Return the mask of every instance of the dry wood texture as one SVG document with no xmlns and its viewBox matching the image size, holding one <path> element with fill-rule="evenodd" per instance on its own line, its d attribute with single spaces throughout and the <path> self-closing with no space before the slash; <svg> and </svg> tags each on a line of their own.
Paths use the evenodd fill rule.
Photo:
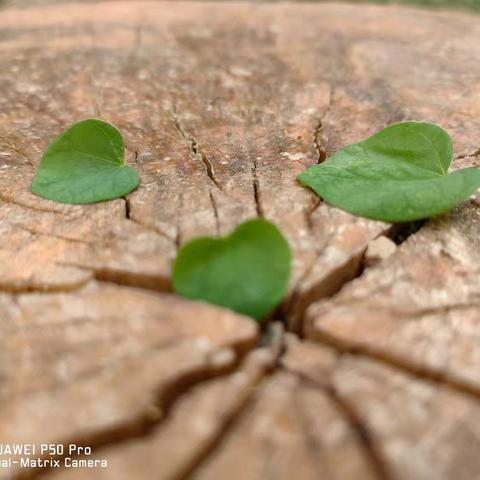
<svg viewBox="0 0 480 480">
<path fill-rule="evenodd" d="M 17 9 L 10 3 L 0 13 L 0 443 L 76 443 L 95 447 L 94 458 L 108 459 L 108 469 L 77 470 L 1 468 L 0 478 L 103 479 L 194 479 L 467 480 L 478 478 L 480 470 L 480 282 L 480 206 L 475 198 L 441 218 L 430 221 L 402 243 L 410 229 L 357 218 L 325 205 L 294 181 L 297 174 L 346 144 L 364 138 L 391 122 L 409 118 L 438 122 L 452 133 L 457 157 L 453 168 L 478 163 L 480 137 L 480 17 L 459 14 L 433 13 L 397 7 L 300 4 L 169 3 L 131 2 L 38 5 Z M 251 320 L 215 307 L 177 299 L 170 294 L 170 264 L 179 245 L 195 236 L 227 232 L 241 221 L 261 214 L 276 223 L 289 239 L 294 252 L 294 270 L 288 294 L 276 316 L 290 332 L 285 334 L 274 323 L 261 334 Z M 94 115 L 116 124 L 127 139 L 127 160 L 141 174 L 141 187 L 125 199 L 89 206 L 65 206 L 30 195 L 29 184 L 43 149 L 70 122 Z"/>
</svg>

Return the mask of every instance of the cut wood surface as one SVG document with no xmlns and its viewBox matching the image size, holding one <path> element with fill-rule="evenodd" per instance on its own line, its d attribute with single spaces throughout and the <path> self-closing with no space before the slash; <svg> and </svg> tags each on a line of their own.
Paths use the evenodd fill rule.
<svg viewBox="0 0 480 480">
<path fill-rule="evenodd" d="M 349 143 L 363 139 L 392 122 L 410 119 L 437 122 L 451 133 L 455 149 L 454 169 L 480 163 L 480 16 L 392 7 L 338 4 L 169 3 L 132 1 L 95 3 L 8 3 L 0 12 L 0 390 L 0 443 L 71 443 L 94 447 L 92 458 L 109 460 L 108 469 L 26 469 L 14 464 L 0 469 L 0 479 L 194 479 L 473 480 L 480 473 L 480 354 L 480 209 L 477 197 L 425 225 L 392 225 L 358 218 L 329 206 L 295 182 L 296 175 Z M 171 262 L 179 246 L 193 237 L 226 233 L 242 221 L 260 215 L 274 222 L 288 238 L 294 254 L 293 272 L 287 296 L 267 327 L 260 331 L 252 320 L 217 307 L 175 298 L 171 293 Z M 62 205 L 33 196 L 28 189 L 44 148 L 70 123 L 93 115 L 114 123 L 126 137 L 126 161 L 141 174 L 141 187 L 124 199 L 87 206 Z"/>
</svg>

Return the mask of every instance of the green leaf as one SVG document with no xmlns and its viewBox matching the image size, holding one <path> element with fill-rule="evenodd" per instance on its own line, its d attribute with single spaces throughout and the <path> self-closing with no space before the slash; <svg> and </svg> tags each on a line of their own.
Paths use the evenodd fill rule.
<svg viewBox="0 0 480 480">
<path fill-rule="evenodd" d="M 44 153 L 31 185 L 31 192 L 42 197 L 62 203 L 83 204 L 108 200 L 124 196 L 138 186 L 139 180 L 137 172 L 132 168 L 124 164 L 124 143 L 120 132 L 113 126 L 103 121 L 95 119 L 88 119 L 74 124 L 52 141 Z"/>
<path fill-rule="evenodd" d="M 196 239 L 184 245 L 180 250 L 173 266 L 173 285 L 176 292 L 184 297 L 201 300 L 226 307 L 259 320 L 275 308 L 279 304 L 286 290 L 290 273 L 291 255 L 289 245 L 279 230 L 271 223 L 263 219 L 255 219 L 243 223 L 227 236 L 218 238 L 205 237 Z"/>
<path fill-rule="evenodd" d="M 309 187 L 329 203 L 350 213 L 373 219 L 391 222 L 406 222 L 430 217 L 447 211 L 473 194 L 480 186 L 480 168 L 466 168 L 447 174 L 453 155 L 451 139 L 447 132 L 435 124 L 416 122 L 405 122 L 392 125 L 361 142 L 347 146 L 321 164 L 311 167 L 298 176 L 298 180 L 304 185 Z"/>
</svg>

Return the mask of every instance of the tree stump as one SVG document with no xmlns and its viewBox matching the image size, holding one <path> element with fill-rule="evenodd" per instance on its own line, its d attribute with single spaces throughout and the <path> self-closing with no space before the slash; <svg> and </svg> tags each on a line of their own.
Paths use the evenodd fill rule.
<svg viewBox="0 0 480 480">
<path fill-rule="evenodd" d="M 172 479 L 472 480 L 480 473 L 480 206 L 475 197 L 445 216 L 411 228 L 357 218 L 327 205 L 295 182 L 296 175 L 347 144 L 364 138 L 392 122 L 411 118 L 439 123 L 453 135 L 456 157 L 453 168 L 478 164 L 480 135 L 480 17 L 394 7 L 336 4 L 272 4 L 121 2 L 71 4 L 32 2 L 0 9 L 0 226 L 2 237 L 0 252 L 0 444 L 60 444 L 66 448 L 53 457 L 61 464 L 27 469 L 13 463 L 0 469 L 0 478 L 69 480 Z M 262 214 L 284 231 L 294 251 L 293 273 L 287 297 L 271 321 L 261 332 L 251 320 L 220 308 L 181 299 L 171 295 L 170 266 L 178 246 L 193 237 L 226 233 L 243 220 Z M 29 194 L 31 177 L 48 142 L 73 121 L 94 116 L 115 123 L 127 141 L 127 160 L 141 175 L 141 187 L 124 199 L 87 206 L 60 205 Z M 108 468 L 74 468 L 65 463 L 72 460 L 107 460 Z M 70 445 L 93 448 L 90 456 L 68 451 Z"/>
</svg>

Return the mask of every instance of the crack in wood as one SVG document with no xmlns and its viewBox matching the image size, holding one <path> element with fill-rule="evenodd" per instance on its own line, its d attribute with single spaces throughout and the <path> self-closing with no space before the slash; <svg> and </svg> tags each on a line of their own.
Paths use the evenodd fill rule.
<svg viewBox="0 0 480 480">
<path fill-rule="evenodd" d="M 327 157 L 327 152 L 326 147 L 321 139 L 322 131 L 324 127 L 325 121 L 328 115 L 334 107 L 336 87 L 333 83 L 330 88 L 329 99 L 328 105 L 324 112 L 319 118 L 315 126 L 312 134 L 313 140 L 313 144 L 315 151 L 317 155 L 317 164 L 323 163 Z"/>
<path fill-rule="evenodd" d="M 179 194 L 177 207 L 175 225 L 176 229 L 176 233 L 174 241 L 175 246 L 177 253 L 180 248 L 182 243 L 183 243 L 183 239 L 181 230 L 180 219 L 181 219 L 184 202 L 184 197 L 182 192 L 179 193 Z"/>
<path fill-rule="evenodd" d="M 426 224 L 428 220 L 420 220 L 401 224 L 393 224 L 390 231 L 391 232 L 388 236 L 397 246 L 402 244 L 410 237 L 420 231 Z"/>
<path fill-rule="evenodd" d="M 174 125 L 182 137 L 188 142 L 188 146 L 191 152 L 193 157 L 200 161 L 204 164 L 207 175 L 210 180 L 219 190 L 223 190 L 223 188 L 215 176 L 215 172 L 214 167 L 208 157 L 201 148 L 196 138 L 186 132 L 184 128 L 181 124 L 176 113 L 176 108 L 173 108 L 171 112 L 173 119 Z"/>
<path fill-rule="evenodd" d="M 480 156 L 480 148 L 474 151 L 468 152 L 463 153 L 458 155 L 454 157 L 454 161 L 468 158 Z"/>
<path fill-rule="evenodd" d="M 131 220 L 131 207 L 129 199 L 127 197 L 123 197 L 125 202 L 125 218 L 129 220 Z"/>
<path fill-rule="evenodd" d="M 94 272 L 94 278 L 101 281 L 122 286 L 127 286 L 158 292 L 172 292 L 172 281 L 170 277 L 164 277 L 158 275 L 124 271 L 107 267 L 90 269 Z"/>
<path fill-rule="evenodd" d="M 348 341 L 343 341 L 324 332 L 320 332 L 317 337 L 317 341 L 333 347 L 340 353 L 363 356 L 381 364 L 392 366 L 427 381 L 433 381 L 479 398 L 480 388 L 466 382 L 434 369 L 424 367 L 403 357 L 397 357 L 389 352 L 384 352 Z M 291 297 L 295 300 L 288 307 L 293 314 L 298 315 L 300 331 L 304 323 L 303 312 L 314 302 L 321 298 L 331 297 L 343 287 L 363 274 L 365 270 L 363 265 L 364 251 L 354 255 L 346 262 L 340 266 L 302 295 L 302 300 L 297 299 L 299 285 L 307 279 L 314 270 L 314 265 L 318 265 L 321 248 L 317 244 L 317 258 L 306 268 Z M 158 404 L 153 404 L 138 418 L 131 424 L 116 425 L 112 430 L 93 432 L 93 442 L 102 448 L 126 442 L 134 438 L 147 436 L 165 419 L 164 414 Z M 334 387 L 328 385 L 322 387 L 344 416 L 359 440 L 381 479 L 388 479 L 392 478 L 379 454 L 372 435 L 364 425 L 354 406 L 341 397 Z M 127 285 L 157 291 L 170 291 L 170 279 L 142 273 L 130 272 L 108 267 L 92 268 L 72 263 L 63 264 L 92 272 L 92 278 L 118 285 Z M 180 477 L 188 478 L 219 448 L 241 419 L 253 399 L 253 386 L 237 410 L 230 413 L 229 420 L 221 426 L 219 433 L 213 437 L 207 447 L 195 456 Z M 202 163 L 207 175 L 216 188 L 223 190 L 215 175 L 214 164 L 202 150 L 197 140 L 186 132 L 174 113 L 174 125 L 183 138 L 195 160 Z M 331 85 L 328 107 L 314 126 L 312 134 L 314 147 L 319 164 L 327 158 L 327 149 L 321 137 L 329 114 L 333 109 L 335 101 L 335 85 Z M 132 200 L 125 198 L 125 219 L 132 221 L 174 242 L 177 249 L 182 244 L 182 233 L 180 226 L 183 207 L 183 198 L 180 193 L 179 200 L 180 205 L 176 221 L 176 233 L 174 238 L 157 229 L 154 225 L 145 224 L 140 220 L 132 218 Z M 210 377 L 203 372 L 199 372 L 198 377 L 179 380 L 180 388 L 172 387 L 172 396 L 168 401 L 167 415 L 179 398 L 198 384 L 208 381 Z M 56 118 L 47 108 L 48 103 L 29 95 L 24 104 L 37 118 L 43 114 L 58 124 L 64 123 L 60 118 Z M 252 186 L 257 215 L 262 216 L 264 211 L 261 201 L 261 191 L 256 162 L 252 162 Z M 478 304 L 467 305 L 460 304 L 420 310 L 410 313 L 414 316 L 478 307 Z M 342 33 L 331 41 L 338 53 L 334 56 L 335 62 L 343 62 L 354 57 L 354 53 L 342 48 Z M 313 203 L 305 208 L 305 223 L 311 236 L 314 236 L 313 214 L 321 204 L 321 200 L 312 198 Z M 142 24 L 138 23 L 134 26 L 132 47 L 130 59 L 137 54 L 142 42 Z M 216 233 L 220 234 L 220 222 L 215 192 L 222 196 L 210 184 L 209 197 L 215 219 Z M 0 193 L 0 199 L 7 203 L 15 204 L 28 209 L 64 215 L 69 215 L 61 211 L 38 208 L 16 202 L 10 199 L 5 200 Z M 103 90 L 101 89 L 98 96 L 93 90 L 93 108 L 100 117 L 103 100 Z M 397 235 L 389 234 L 399 245 L 415 232 L 409 230 Z M 0 136 L 0 140 L 34 166 L 28 156 Z M 480 156 L 480 148 L 475 151 L 459 155 L 456 160 Z M 53 234 L 48 234 L 52 237 L 67 241 L 89 242 Z M 92 446 L 90 438 L 72 439 L 81 445 Z M 233 365 L 229 371 L 214 374 L 215 379 L 236 370 L 239 365 Z M 46 233 L 19 226 L 32 234 L 49 235 Z M 298 78 L 307 77 L 311 72 L 306 67 L 304 72 L 300 72 Z M 272 342 L 268 332 L 261 340 L 267 344 Z M 94 44 L 98 43 L 94 35 L 96 31 L 91 27 L 92 39 Z M 347 68 L 336 69 L 332 71 L 340 71 L 339 78 L 348 76 L 341 73 Z M 71 289 L 58 288 L 47 291 L 70 291 Z M 268 183 L 265 179 L 264 194 L 266 200 Z M 361 73 L 349 77 L 360 81 Z M 357 32 L 353 42 L 364 37 Z M 202 90 L 192 90 L 189 95 L 197 95 Z M 37 292 L 36 288 L 16 291 Z M 262 384 L 263 377 L 259 377 L 256 387 Z M 20 478 L 35 478 L 41 474 L 36 473 L 31 477 L 17 477 Z M 297 90 L 301 89 L 301 83 L 294 84 Z M 85 286 L 91 280 L 88 279 L 79 286 Z M 135 162 L 138 163 L 138 154 L 135 150 Z M 436 111 L 432 109 L 427 113 L 435 115 Z M 276 357 L 276 364 L 282 353 L 278 353 Z M 352 81 L 349 85 L 352 90 L 355 86 Z M 312 127 L 307 126 L 307 136 Z M 369 108 L 367 104 L 363 104 L 361 108 Z M 199 36 L 198 42 L 206 41 Z M 165 89 L 173 88 L 170 83 Z M 92 76 L 91 85 L 95 87 Z M 305 41 L 301 36 L 298 41 Z M 284 66 L 288 67 L 287 59 Z M 112 87 L 116 80 L 111 81 Z M 398 115 L 395 110 L 394 117 Z M 364 57 L 368 54 L 363 52 Z"/>
<path fill-rule="evenodd" d="M 322 203 L 322 199 L 312 194 L 311 201 L 311 205 L 306 208 L 305 208 L 304 212 L 305 218 L 305 222 L 307 226 L 309 232 L 313 237 L 313 233 L 314 227 L 312 217 L 315 212 L 320 206 Z"/>
<path fill-rule="evenodd" d="M 281 369 L 295 376 L 305 385 L 315 389 L 318 389 L 324 392 L 336 406 L 338 410 L 344 417 L 351 430 L 355 435 L 366 457 L 373 468 L 376 475 L 379 480 L 393 480 L 393 476 L 383 455 L 374 438 L 374 436 L 368 427 L 363 421 L 360 415 L 353 404 L 341 396 L 337 390 L 328 379 L 323 384 L 315 380 L 303 373 L 289 367 L 282 365 Z"/>
<path fill-rule="evenodd" d="M 390 366 L 425 381 L 429 381 L 441 385 L 448 387 L 455 391 L 473 397 L 477 402 L 480 398 L 480 388 L 474 384 L 434 368 L 419 364 L 413 361 L 408 360 L 406 357 L 393 354 L 389 352 L 373 348 L 367 345 L 346 341 L 317 328 L 312 337 L 313 340 L 335 349 L 341 354 L 346 354 L 368 358 L 381 364 Z"/>
<path fill-rule="evenodd" d="M 55 261 L 54 263 L 58 265 L 78 268 L 92 273 L 92 279 L 121 286 L 127 286 L 157 292 L 172 292 L 172 287 L 171 278 L 152 274 L 128 271 L 106 267 L 95 267 L 73 262 Z"/>
<path fill-rule="evenodd" d="M 342 264 L 336 268 L 331 270 L 328 275 L 319 282 L 317 282 L 306 291 L 300 293 L 301 283 L 298 284 L 292 295 L 288 305 L 291 320 L 289 325 L 289 329 L 296 334 L 302 335 L 305 312 L 311 304 L 321 299 L 333 297 L 337 293 L 348 283 L 358 278 L 363 272 L 363 259 L 365 254 L 366 248 L 357 254 L 350 257 Z M 300 282 L 304 282 L 314 269 L 313 261 L 311 268 L 306 271 Z"/>
<path fill-rule="evenodd" d="M 177 476 L 175 480 L 188 480 L 198 471 L 211 456 L 215 452 L 219 450 L 234 429 L 249 411 L 249 407 L 254 403 L 256 390 L 261 386 L 267 375 L 273 374 L 279 364 L 281 356 L 285 353 L 284 334 L 283 326 L 279 321 L 268 325 L 261 339 L 261 346 L 250 354 L 267 353 L 266 358 L 260 363 L 260 367 L 253 378 L 248 388 L 243 390 L 241 394 L 240 400 L 237 404 L 237 408 L 232 409 L 228 416 L 224 417 L 222 425 L 218 432 L 212 437 L 206 446 Z M 249 358 L 247 356 L 244 362 L 248 362 Z"/>
<path fill-rule="evenodd" d="M 255 390 L 260 387 L 264 379 L 264 374 L 259 375 L 248 389 L 244 390 L 236 408 L 229 412 L 229 415 L 225 416 L 221 427 L 217 433 L 210 440 L 201 451 L 196 454 L 191 460 L 176 476 L 175 480 L 190 480 L 194 475 L 215 452 L 219 450 L 235 427 L 241 421 L 245 414 L 249 412 L 249 407 L 254 403 L 255 397 Z"/>
<path fill-rule="evenodd" d="M 135 439 L 148 437 L 157 427 L 169 417 L 173 406 L 180 397 L 200 383 L 215 378 L 223 377 L 236 370 L 244 355 L 244 345 L 231 345 L 237 355 L 235 361 L 230 365 L 219 368 L 213 368 L 206 366 L 196 371 L 188 372 L 176 378 L 165 392 L 158 392 L 153 403 L 132 419 L 117 423 L 111 426 L 67 439 L 60 440 L 56 443 L 64 445 L 63 454 L 54 456 L 46 456 L 42 459 L 63 460 L 67 455 L 76 459 L 80 456 L 69 454 L 68 445 L 74 444 L 81 447 L 89 447 L 96 453 L 103 449 Z M 27 470 L 22 470 L 12 476 L 12 480 L 34 480 L 48 474 L 54 467 L 34 467 Z"/>
<path fill-rule="evenodd" d="M 217 236 L 219 236 L 221 231 L 220 226 L 219 216 L 218 209 L 213 193 L 210 189 L 209 193 L 209 197 L 212 207 L 215 219 L 215 227 Z"/>
<path fill-rule="evenodd" d="M 0 292 L 15 294 L 40 294 L 63 293 L 73 292 L 86 286 L 91 281 L 91 277 L 74 283 L 61 285 L 23 285 L 17 285 L 12 283 L 0 282 Z"/>
<path fill-rule="evenodd" d="M 377 475 L 380 480 L 393 480 L 394 477 L 388 466 L 388 464 L 381 451 L 375 439 L 373 434 L 368 427 L 363 421 L 354 404 L 341 396 L 337 390 L 331 385 L 327 387 L 326 392 L 342 413 L 347 422 L 357 437 L 363 448 L 364 452 Z"/>
<path fill-rule="evenodd" d="M 293 332 L 299 335 L 303 335 L 302 330 L 305 324 L 304 316 L 309 306 L 319 300 L 333 297 L 348 284 L 362 276 L 370 267 L 365 264 L 365 256 L 368 245 L 356 255 L 351 255 L 346 262 L 330 272 L 321 282 L 317 282 L 305 292 L 300 293 L 301 286 L 309 277 L 319 259 L 321 252 L 326 246 L 319 248 L 315 259 L 300 278 L 293 290 L 291 295 L 286 304 L 286 309 L 292 318 L 288 328 Z M 402 224 L 393 224 L 376 237 L 384 236 L 393 240 L 398 246 L 405 241 L 411 236 L 419 232 L 422 227 L 427 224 L 425 221 Z M 319 204 L 313 209 L 312 214 L 320 205 Z"/>
<path fill-rule="evenodd" d="M 303 410 L 300 399 L 301 389 L 295 389 L 292 393 L 292 405 L 296 415 L 299 420 L 301 431 L 305 440 L 305 444 L 307 449 L 314 460 L 317 478 L 334 478 L 328 464 L 322 463 L 322 457 L 324 454 L 324 450 L 322 442 L 318 440 L 317 436 L 315 434 L 315 428 L 310 419 Z M 295 377 L 298 379 L 298 375 L 292 375 Z M 307 387 L 311 387 L 308 384 Z"/>
<path fill-rule="evenodd" d="M 178 118 L 175 104 L 172 108 L 171 113 L 175 127 L 183 138 L 188 141 L 188 137 L 181 124 L 179 119 Z"/>
<path fill-rule="evenodd" d="M 252 169 L 252 181 L 254 200 L 257 216 L 262 217 L 265 215 L 263 210 L 261 198 L 261 193 L 259 179 L 257 173 L 257 164 L 256 160 L 253 160 Z"/>
<path fill-rule="evenodd" d="M 175 243 L 175 238 L 173 238 L 155 225 L 140 221 L 132 214 L 132 199 L 128 197 L 122 197 L 125 202 L 125 219 L 134 223 L 146 229 L 147 230 L 164 238 L 170 242 Z"/>
<path fill-rule="evenodd" d="M 190 136 L 190 149 L 194 157 L 201 160 L 205 167 L 206 171 L 208 177 L 211 181 L 219 190 L 223 190 L 221 185 L 216 178 L 214 169 L 213 165 L 207 156 L 200 147 L 196 139 Z"/>
</svg>

